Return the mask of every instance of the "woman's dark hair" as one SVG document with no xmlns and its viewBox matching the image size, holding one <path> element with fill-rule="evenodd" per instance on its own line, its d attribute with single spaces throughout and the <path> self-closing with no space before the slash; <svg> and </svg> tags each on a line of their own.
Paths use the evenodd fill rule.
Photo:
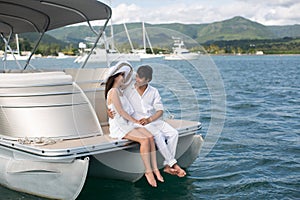
<svg viewBox="0 0 300 200">
<path fill-rule="evenodd" d="M 109 77 L 106 83 L 105 90 L 105 99 L 107 99 L 107 96 L 108 92 L 112 87 L 115 81 L 115 78 L 119 76 L 119 75 L 123 73 L 118 73 Z"/>
<path fill-rule="evenodd" d="M 138 76 L 141 78 L 147 78 L 145 79 L 150 81 L 149 82 L 152 80 L 152 76 L 153 72 L 152 68 L 148 65 L 142 65 L 144 66 L 140 66 L 137 71 Z"/>
</svg>

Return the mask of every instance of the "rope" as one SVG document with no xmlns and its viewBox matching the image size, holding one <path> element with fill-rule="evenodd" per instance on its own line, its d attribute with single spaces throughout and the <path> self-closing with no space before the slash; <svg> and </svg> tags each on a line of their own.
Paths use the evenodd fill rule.
<svg viewBox="0 0 300 200">
<path fill-rule="evenodd" d="M 45 145 L 49 145 L 54 144 L 58 142 L 60 142 L 63 140 L 61 139 L 56 139 L 44 137 L 39 137 L 31 138 L 25 137 L 23 138 L 19 138 L 17 141 L 21 144 L 27 144 L 40 146 Z"/>
</svg>

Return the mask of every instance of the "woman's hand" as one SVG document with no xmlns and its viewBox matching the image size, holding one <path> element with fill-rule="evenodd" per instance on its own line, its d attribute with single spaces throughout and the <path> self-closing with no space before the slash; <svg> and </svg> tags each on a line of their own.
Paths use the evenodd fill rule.
<svg viewBox="0 0 300 200">
<path fill-rule="evenodd" d="M 108 109 L 107 112 L 109 118 L 113 119 L 116 113 L 116 112 L 110 109 Z"/>
</svg>

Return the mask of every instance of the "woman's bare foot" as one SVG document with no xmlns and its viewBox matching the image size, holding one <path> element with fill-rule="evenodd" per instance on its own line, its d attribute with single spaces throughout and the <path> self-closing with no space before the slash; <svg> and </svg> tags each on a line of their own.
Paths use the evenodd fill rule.
<svg viewBox="0 0 300 200">
<path fill-rule="evenodd" d="M 149 184 L 153 187 L 157 187 L 157 184 L 154 176 L 152 172 L 147 172 L 146 171 L 145 176 Z"/>
<path fill-rule="evenodd" d="M 164 182 L 164 180 L 159 170 L 160 169 L 157 169 L 153 170 L 153 171 L 158 181 L 163 182 Z"/>
<path fill-rule="evenodd" d="M 184 177 L 186 174 L 186 172 L 177 164 L 176 163 L 173 167 L 177 172 L 177 176 L 180 177 Z"/>
<path fill-rule="evenodd" d="M 177 175 L 177 173 L 178 173 L 176 169 L 169 167 L 171 166 L 166 165 L 164 169 L 164 172 L 172 175 Z"/>
</svg>

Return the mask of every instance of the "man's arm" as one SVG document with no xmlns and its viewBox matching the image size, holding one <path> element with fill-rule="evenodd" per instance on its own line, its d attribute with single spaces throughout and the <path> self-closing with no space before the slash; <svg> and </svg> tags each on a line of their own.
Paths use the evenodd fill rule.
<svg viewBox="0 0 300 200">
<path fill-rule="evenodd" d="M 139 123 L 142 125 L 146 125 L 160 118 L 163 114 L 163 110 L 157 110 L 155 114 L 147 118 L 143 118 L 139 120 Z"/>
<path fill-rule="evenodd" d="M 150 123 L 160 118 L 163 114 L 163 105 L 161 99 L 161 97 L 157 89 L 152 87 L 153 89 L 154 95 L 151 97 L 153 98 L 152 105 L 151 105 L 156 111 L 153 115 L 147 118 L 140 119 L 140 124 L 145 125 Z"/>
</svg>

